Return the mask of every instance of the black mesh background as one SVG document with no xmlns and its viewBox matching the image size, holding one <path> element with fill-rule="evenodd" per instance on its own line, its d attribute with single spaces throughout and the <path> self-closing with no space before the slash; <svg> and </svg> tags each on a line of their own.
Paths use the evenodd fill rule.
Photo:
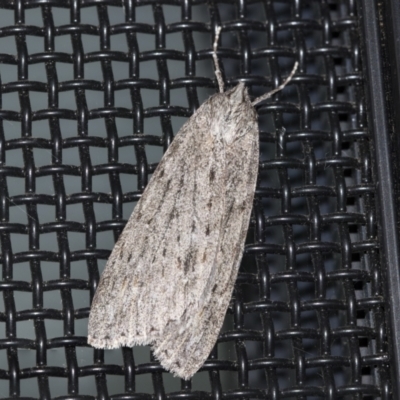
<svg viewBox="0 0 400 400">
<path fill-rule="evenodd" d="M 389 399 L 391 387 L 387 324 L 387 302 L 378 243 L 375 186 L 372 170 L 371 135 L 367 122 L 360 45 L 358 9 L 354 1 L 238 0 L 98 1 L 56 2 L 22 1 L 0 2 L 0 227 L 2 276 L 0 290 L 0 397 L 35 399 L 179 399 L 213 398 L 218 399 Z M 261 156 L 258 186 L 246 250 L 229 311 L 217 345 L 201 371 L 188 383 L 165 373 L 146 347 L 108 351 L 96 351 L 86 344 L 88 309 L 106 259 L 161 156 L 186 118 L 217 88 L 210 54 L 215 26 L 223 25 L 219 54 L 227 87 L 245 81 L 254 97 L 280 84 L 298 59 L 300 69 L 289 86 L 259 107 Z"/>
</svg>

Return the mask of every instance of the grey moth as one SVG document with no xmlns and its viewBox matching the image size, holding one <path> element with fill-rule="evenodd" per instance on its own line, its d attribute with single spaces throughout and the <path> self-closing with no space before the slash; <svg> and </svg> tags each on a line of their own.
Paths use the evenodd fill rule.
<svg viewBox="0 0 400 400">
<path fill-rule="evenodd" d="M 88 343 L 97 348 L 117 348 L 122 346 L 151 345 L 154 355 L 165 369 L 184 379 L 190 379 L 204 363 L 217 340 L 230 300 L 242 257 L 252 206 L 257 177 L 259 156 L 259 137 L 255 105 L 283 88 L 292 79 L 297 67 L 297 63 L 288 78 L 277 88 L 252 102 L 243 83 L 225 92 L 216 52 L 220 28 L 217 28 L 213 55 L 220 92 L 206 100 L 181 128 L 159 164 L 111 253 L 94 297 L 89 318 Z"/>
</svg>

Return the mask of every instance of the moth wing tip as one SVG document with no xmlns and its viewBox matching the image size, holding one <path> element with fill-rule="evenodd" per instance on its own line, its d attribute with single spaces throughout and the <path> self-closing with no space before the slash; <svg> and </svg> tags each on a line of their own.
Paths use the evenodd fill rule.
<svg viewBox="0 0 400 400">
<path fill-rule="evenodd" d="M 128 337 L 124 336 L 120 336 L 112 338 L 94 338 L 90 335 L 88 335 L 87 343 L 93 347 L 97 349 L 116 349 L 122 347 L 130 347 L 147 345 L 151 344 L 154 340 L 154 338 L 146 336 L 141 337 L 137 336 Z"/>
<path fill-rule="evenodd" d="M 121 345 L 118 340 L 104 339 L 93 338 L 92 336 L 88 335 L 88 338 L 87 343 L 93 347 L 97 349 L 113 349 L 121 347 Z"/>
<path fill-rule="evenodd" d="M 172 359 L 163 351 L 158 349 L 153 345 L 152 347 L 153 353 L 155 357 L 160 363 L 163 368 L 167 371 L 173 374 L 173 376 L 187 381 L 191 379 L 200 368 L 201 366 L 190 365 L 184 364 L 186 365 L 182 365 L 176 360 Z"/>
</svg>

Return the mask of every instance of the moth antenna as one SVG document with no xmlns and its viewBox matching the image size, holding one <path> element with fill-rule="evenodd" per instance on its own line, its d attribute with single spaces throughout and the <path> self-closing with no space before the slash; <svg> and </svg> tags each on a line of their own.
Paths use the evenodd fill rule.
<svg viewBox="0 0 400 400">
<path fill-rule="evenodd" d="M 216 28 L 215 40 L 214 38 L 213 48 L 213 52 L 212 54 L 215 66 L 215 73 L 219 88 L 220 93 L 224 93 L 224 83 L 218 60 L 217 53 L 216 54 L 218 47 L 218 42 L 221 30 L 221 25 Z"/>
<path fill-rule="evenodd" d="M 276 93 L 280 91 L 291 81 L 297 70 L 298 66 L 298 62 L 296 61 L 293 68 L 291 72 L 284 82 L 276 88 L 271 91 L 266 93 L 263 95 L 257 98 L 251 103 L 253 106 L 259 103 L 264 100 L 269 98 Z"/>
</svg>

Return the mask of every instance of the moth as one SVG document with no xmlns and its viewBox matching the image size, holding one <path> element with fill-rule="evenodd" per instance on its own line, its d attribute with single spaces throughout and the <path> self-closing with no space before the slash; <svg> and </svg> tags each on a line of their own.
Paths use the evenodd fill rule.
<svg viewBox="0 0 400 400">
<path fill-rule="evenodd" d="M 266 99 L 285 87 L 295 74 L 297 62 L 288 78 L 277 88 L 251 102 L 246 87 L 241 83 L 224 93 L 224 84 L 217 57 L 217 45 L 221 28 L 216 30 L 213 52 L 216 76 L 220 92 L 206 100 L 179 131 L 156 169 L 112 251 L 92 302 L 88 330 L 88 343 L 97 348 L 117 348 L 122 346 L 151 345 L 155 356 L 165 369 L 186 380 L 191 378 L 204 363 L 217 340 L 230 300 L 244 250 L 244 245 L 249 223 L 258 172 L 259 152 L 259 136 L 256 111 L 254 105 Z"/>
</svg>

